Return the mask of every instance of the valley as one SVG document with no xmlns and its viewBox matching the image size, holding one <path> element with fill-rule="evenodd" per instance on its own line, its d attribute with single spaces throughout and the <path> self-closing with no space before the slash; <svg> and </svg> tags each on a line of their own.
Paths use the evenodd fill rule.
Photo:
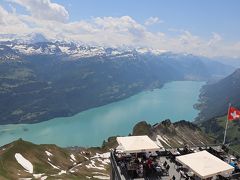
<svg viewBox="0 0 240 180">
<path fill-rule="evenodd" d="M 0 55 L 0 69 L 1 73 L 0 78 L 0 98 L 1 102 L 0 109 L 0 124 L 35 123 L 58 117 L 64 117 L 71 116 L 88 109 L 104 105 L 124 99 L 136 94 L 144 91 L 162 87 L 166 82 L 187 80 L 198 81 L 204 81 L 213 78 L 218 78 L 226 75 L 232 72 L 233 68 L 211 60 L 189 54 L 177 54 L 169 52 L 143 51 L 136 49 L 119 49 L 85 46 L 72 43 L 49 42 L 30 44 L 5 42 L 1 44 Z"/>
</svg>

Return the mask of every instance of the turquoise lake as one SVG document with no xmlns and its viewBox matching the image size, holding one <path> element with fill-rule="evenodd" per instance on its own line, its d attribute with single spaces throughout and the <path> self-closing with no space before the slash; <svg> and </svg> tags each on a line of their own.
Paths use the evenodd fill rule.
<svg viewBox="0 0 240 180">
<path fill-rule="evenodd" d="M 192 107 L 197 102 L 200 90 L 204 82 L 184 81 L 175 81 L 165 84 L 163 88 L 142 92 L 123 100 L 81 112 L 71 117 L 64 117 L 51 119 L 51 120 L 35 124 L 0 125 L 0 145 L 3 145 L 19 138 L 39 144 L 51 144 L 53 143 L 63 147 L 72 146 L 84 146 L 88 147 L 93 146 L 98 146 L 102 144 L 103 140 L 110 136 L 117 135 L 127 135 L 132 132 L 133 126 L 138 122 L 144 120 L 152 124 L 159 122 L 168 118 L 172 120 L 172 122 L 184 119 L 192 122 L 199 112 Z"/>
</svg>

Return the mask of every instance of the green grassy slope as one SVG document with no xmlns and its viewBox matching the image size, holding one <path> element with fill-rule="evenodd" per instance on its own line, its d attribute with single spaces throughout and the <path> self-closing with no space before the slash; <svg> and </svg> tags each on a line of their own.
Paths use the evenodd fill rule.
<svg viewBox="0 0 240 180">
<path fill-rule="evenodd" d="M 36 145 L 32 143 L 21 140 L 17 140 L 0 148 L 0 180 L 13 180 L 21 178 L 33 178 L 34 180 L 34 175 L 41 174 L 41 177 L 47 176 L 47 179 L 86 179 L 86 176 L 90 177 L 94 179 L 94 175 L 101 174 L 105 174 L 107 177 L 109 173 L 109 161 L 104 162 L 104 158 L 100 157 L 94 157 L 98 152 L 99 154 L 103 153 L 101 149 L 91 148 L 93 149 L 66 149 L 60 148 L 55 145 Z M 26 172 L 24 168 L 19 164 L 15 158 L 15 153 L 19 153 L 33 165 L 33 174 Z M 51 153 L 51 156 L 47 155 L 46 151 Z M 75 159 L 72 159 L 71 156 L 74 156 Z M 63 171 L 63 173 L 59 172 Z"/>
<path fill-rule="evenodd" d="M 226 124 L 226 116 L 220 116 L 222 117 L 214 118 L 213 118 L 207 121 L 203 122 L 200 123 L 200 126 L 207 134 L 216 139 L 217 142 L 223 142 L 224 133 Z M 231 148 L 235 151 L 237 151 L 240 155 L 240 120 L 232 120 L 234 121 L 229 121 L 228 126 L 226 138 L 226 143 L 229 144 L 230 148 Z"/>
</svg>

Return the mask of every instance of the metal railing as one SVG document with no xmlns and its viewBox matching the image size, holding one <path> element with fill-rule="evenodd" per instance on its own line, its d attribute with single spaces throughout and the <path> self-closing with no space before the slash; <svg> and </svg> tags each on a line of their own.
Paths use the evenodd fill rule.
<svg viewBox="0 0 240 180">
<path fill-rule="evenodd" d="M 121 174 L 118 169 L 118 167 L 114 154 L 114 152 L 111 152 L 110 156 L 111 166 L 112 170 L 111 168 L 111 179 L 114 180 L 122 180 L 121 175 Z"/>
</svg>

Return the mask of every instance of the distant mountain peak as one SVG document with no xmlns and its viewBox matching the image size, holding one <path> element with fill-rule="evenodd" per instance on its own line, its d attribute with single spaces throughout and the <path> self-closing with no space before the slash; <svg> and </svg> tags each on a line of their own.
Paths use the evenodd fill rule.
<svg viewBox="0 0 240 180">
<path fill-rule="evenodd" d="M 33 44 L 41 42 L 48 42 L 49 41 L 43 34 L 39 33 L 32 33 L 28 35 L 27 36 L 28 40 Z"/>
<path fill-rule="evenodd" d="M 43 34 L 39 33 L 31 33 L 20 37 L 15 40 L 15 42 L 20 43 L 29 44 L 33 44 L 45 42 L 49 42 L 49 41 Z"/>
<path fill-rule="evenodd" d="M 239 74 L 240 76 L 240 68 L 236 69 L 234 73 Z"/>
</svg>

